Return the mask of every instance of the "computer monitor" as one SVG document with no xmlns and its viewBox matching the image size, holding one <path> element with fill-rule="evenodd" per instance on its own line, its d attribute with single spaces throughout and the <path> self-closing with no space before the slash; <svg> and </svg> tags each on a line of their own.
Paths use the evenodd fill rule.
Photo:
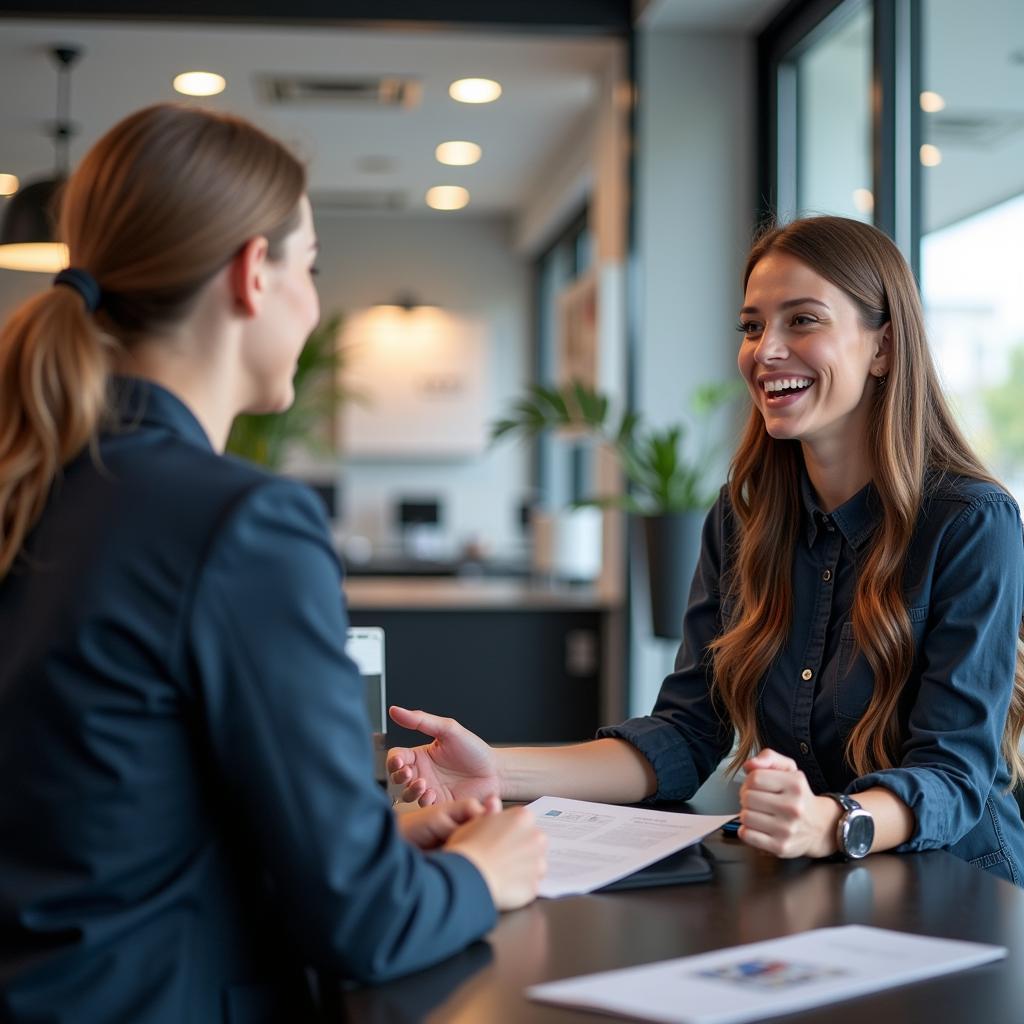
<svg viewBox="0 0 1024 1024">
<path fill-rule="evenodd" d="M 348 627 L 346 650 L 357 666 L 363 679 L 367 711 L 372 731 L 375 763 L 375 774 L 378 781 L 386 782 L 386 739 L 387 725 L 385 667 L 385 651 L 384 630 L 378 627 Z"/>
</svg>

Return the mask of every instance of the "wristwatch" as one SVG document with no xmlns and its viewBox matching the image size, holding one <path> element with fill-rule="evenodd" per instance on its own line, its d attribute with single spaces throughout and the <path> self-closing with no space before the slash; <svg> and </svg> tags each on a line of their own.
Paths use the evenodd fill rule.
<svg viewBox="0 0 1024 1024">
<path fill-rule="evenodd" d="M 851 859 L 861 859 L 870 851 L 874 837 L 874 823 L 872 815 L 855 800 L 844 794 L 832 792 L 824 794 L 839 803 L 844 812 L 839 819 L 836 828 L 836 838 L 839 853 Z"/>
</svg>

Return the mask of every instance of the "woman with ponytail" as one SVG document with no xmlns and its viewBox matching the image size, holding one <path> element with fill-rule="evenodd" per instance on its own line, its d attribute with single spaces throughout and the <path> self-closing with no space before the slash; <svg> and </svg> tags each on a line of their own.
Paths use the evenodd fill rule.
<svg viewBox="0 0 1024 1024">
<path fill-rule="evenodd" d="M 72 266 L 10 316 L 0 332 L 0 922 L 0 1020 L 143 1022 L 301 1020 L 308 1004 L 306 965 L 370 982 L 420 969 L 462 948 L 492 927 L 496 912 L 531 900 L 543 869 L 543 840 L 528 813 L 469 798 L 411 815 L 395 815 L 374 778 L 362 679 L 345 652 L 346 624 L 340 573 L 322 508 L 312 491 L 221 454 L 235 414 L 286 409 L 298 354 L 320 315 L 312 275 L 317 246 L 302 165 L 279 143 L 238 117 L 162 104 L 127 117 L 95 144 L 67 184 L 60 225 Z"/>
<path fill-rule="evenodd" d="M 601 730 L 595 742 L 559 749 L 494 751 L 456 723 L 394 708 L 395 721 L 436 737 L 430 745 L 391 751 L 388 768 L 409 802 L 493 794 L 522 800 L 544 793 L 615 802 L 689 798 L 724 759 L 743 771 L 739 837 L 782 858 L 941 848 L 1018 884 L 1024 884 L 1024 826 L 1011 789 L 1023 781 L 1024 661 L 1020 636 L 1024 590 L 1024 547 L 1019 509 L 1008 493 L 990 477 L 962 436 L 945 402 L 927 344 L 920 303 L 911 272 L 893 243 L 874 227 L 838 217 L 812 217 L 766 231 L 755 241 L 746 265 L 738 366 L 752 399 L 749 418 L 725 487 L 707 517 L 675 671 L 665 680 L 652 714 Z"/>
</svg>

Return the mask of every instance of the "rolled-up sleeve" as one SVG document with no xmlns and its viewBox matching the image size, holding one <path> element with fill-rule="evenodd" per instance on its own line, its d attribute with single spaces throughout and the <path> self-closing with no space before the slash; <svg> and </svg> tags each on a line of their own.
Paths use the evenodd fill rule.
<svg viewBox="0 0 1024 1024">
<path fill-rule="evenodd" d="M 728 526 L 728 500 L 724 488 L 704 521 L 700 558 L 692 581 L 687 609 L 683 621 L 683 635 L 673 671 L 663 682 L 652 714 L 600 729 L 597 737 L 626 740 L 650 761 L 659 783 L 652 800 L 679 800 L 691 797 L 731 749 L 734 736 L 732 723 L 712 696 L 712 666 L 708 646 L 721 630 L 721 590 L 722 560 Z"/>
<path fill-rule="evenodd" d="M 919 690 L 910 714 L 899 766 L 857 778 L 847 789 L 851 794 L 880 786 L 891 791 L 913 810 L 917 824 L 911 838 L 897 850 L 911 851 L 952 846 L 978 823 L 1001 765 L 1001 743 L 1014 683 L 1018 634 L 1024 602 L 1024 545 L 1019 511 L 1008 495 L 992 493 L 974 501 L 953 521 L 936 558 L 927 630 L 918 655 L 921 671 Z"/>
<path fill-rule="evenodd" d="M 493 927 L 496 914 L 485 882 L 470 861 L 451 853 L 421 854 L 399 837 L 390 805 L 373 779 L 371 740 L 361 677 L 345 651 L 347 620 L 341 590 L 341 573 L 316 496 L 305 488 L 287 481 L 270 481 L 251 490 L 225 518 L 201 570 L 188 623 L 188 645 L 210 753 L 260 863 L 266 867 L 293 942 L 307 961 L 374 982 L 429 965 L 451 954 Z"/>
</svg>

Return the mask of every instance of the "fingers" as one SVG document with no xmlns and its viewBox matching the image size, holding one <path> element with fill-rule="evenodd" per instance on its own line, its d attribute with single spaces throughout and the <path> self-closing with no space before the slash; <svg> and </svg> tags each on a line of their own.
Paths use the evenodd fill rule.
<svg viewBox="0 0 1024 1024">
<path fill-rule="evenodd" d="M 390 706 L 389 715 L 394 722 L 404 728 L 421 732 L 435 738 L 441 737 L 449 731 L 453 723 L 451 719 L 447 719 L 418 710 L 410 710 L 397 706 Z"/>
<path fill-rule="evenodd" d="M 777 840 L 773 836 L 745 825 L 739 829 L 738 836 L 743 842 L 752 847 L 777 856 L 782 856 L 778 848 Z"/>
<path fill-rule="evenodd" d="M 744 764 L 744 771 L 748 773 L 760 769 L 768 769 L 782 771 L 798 771 L 796 761 L 769 748 L 765 748 Z"/>
<path fill-rule="evenodd" d="M 484 810 L 486 814 L 492 814 L 501 813 L 502 809 L 502 802 L 499 796 L 492 794 L 485 799 L 484 804 Z"/>
<path fill-rule="evenodd" d="M 785 819 L 796 817 L 799 812 L 799 804 L 786 793 L 774 793 L 755 790 L 751 790 L 741 795 L 741 806 L 744 812 L 755 812 L 772 815 Z"/>
<path fill-rule="evenodd" d="M 803 773 L 769 768 L 756 768 L 749 771 L 740 789 L 741 802 L 746 794 L 753 792 L 784 793 L 795 793 L 799 791 L 801 782 L 804 778 Z"/>
<path fill-rule="evenodd" d="M 453 822 L 460 824 L 467 822 L 486 813 L 484 804 L 474 798 L 462 798 L 440 806 L 451 818 Z"/>
<path fill-rule="evenodd" d="M 395 747 L 388 750 L 386 761 L 386 767 L 389 772 L 395 772 L 406 766 L 413 764 L 415 759 L 415 752 L 409 748 Z"/>
</svg>

